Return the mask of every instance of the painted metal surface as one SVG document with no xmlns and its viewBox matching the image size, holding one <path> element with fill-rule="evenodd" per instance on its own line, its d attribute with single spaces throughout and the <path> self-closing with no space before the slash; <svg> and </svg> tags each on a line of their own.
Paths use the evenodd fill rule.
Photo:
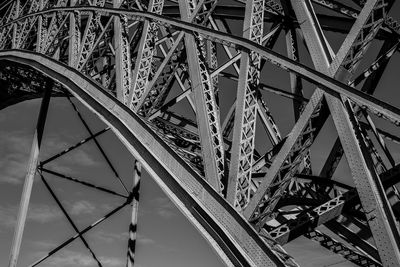
<svg viewBox="0 0 400 267">
<path fill-rule="evenodd" d="M 55 80 L 51 96 L 75 96 L 110 126 L 96 133 L 91 130 L 71 101 L 74 108 L 90 136 L 40 163 L 37 171 L 123 198 L 125 202 L 105 216 L 67 240 L 31 266 L 36 266 L 79 237 L 101 267 L 101 263 L 82 235 L 127 205 L 133 204 L 127 259 L 128 266 L 134 266 L 140 177 L 141 168 L 146 170 L 201 233 L 228 266 L 299 266 L 281 246 L 303 235 L 360 266 L 400 266 L 398 222 L 400 198 L 396 186 L 398 167 L 391 142 L 399 143 L 400 107 L 372 96 L 399 48 L 399 25 L 389 14 L 394 2 L 389 0 L 354 1 L 352 5 L 334 0 L 268 0 L 235 1 L 235 6 L 213 0 L 170 1 L 38 0 L 30 1 L 14 0 L 0 6 L 0 80 L 5 89 L 0 94 L 0 108 L 41 96 L 46 84 L 38 77 L 44 75 Z M 89 140 L 93 140 L 127 195 L 48 169 L 46 164 L 80 147 Z M 136 159 L 133 189 L 126 187 L 96 138 L 111 128 Z M 318 140 L 330 115 L 338 136 L 328 153 L 319 176 L 315 176 L 312 147 Z M 273 116 L 267 91 L 290 99 L 294 122 L 288 135 L 283 137 L 278 127 L 281 117 L 279 113 Z M 31 185 L 23 192 L 21 212 L 9 265 L 16 266 Z M 271 65 L 288 72 L 288 89 L 268 84 L 267 69 Z M 350 168 L 349 179 L 354 180 L 355 188 L 332 180 L 343 154 Z M 325 35 L 327 30 L 346 34 L 336 54 Z M 372 63 L 360 64 L 369 52 L 370 44 L 384 40 L 384 44 Z M 323 225 L 350 244 L 345 244 L 315 228 Z M 310 82 L 317 87 L 307 100 L 302 89 L 309 87 L 304 81 Z M 31 180 L 38 164 L 34 162 L 38 152 L 37 147 L 29 171 Z M 63 207 L 43 176 L 43 181 L 63 212 Z M 281 40 L 287 44 L 283 55 L 274 45 Z M 257 144 L 256 134 L 263 128 L 263 145 Z M 353 227 L 358 226 L 368 237 L 357 237 Z M 307 53 L 314 66 L 308 66 L 301 53 Z M 225 88 L 225 79 L 236 84 L 231 88 Z M 71 225 L 75 225 L 68 213 L 64 212 Z M 377 121 L 377 117 L 386 121 L 387 126 Z M 227 93 L 236 97 L 228 101 Z M 243 31 L 235 32 L 238 24 Z M 368 66 L 361 71 L 358 66 Z"/>
</svg>

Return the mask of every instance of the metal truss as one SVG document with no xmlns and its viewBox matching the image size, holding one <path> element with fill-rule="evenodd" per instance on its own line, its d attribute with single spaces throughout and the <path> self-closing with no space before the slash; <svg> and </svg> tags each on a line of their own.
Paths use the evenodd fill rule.
<svg viewBox="0 0 400 267">
<path fill-rule="evenodd" d="M 343 1 L 335 0 L 236 0 L 232 5 L 217 0 L 32 0 L 10 0 L 0 6 L 0 109 L 28 99 L 43 98 L 32 146 L 8 267 L 17 265 L 34 177 L 38 176 L 76 234 L 29 266 L 37 266 L 75 240 L 80 239 L 99 267 L 103 265 L 93 248 L 91 241 L 83 235 L 127 206 L 132 208 L 127 245 L 127 266 L 134 266 L 137 229 L 141 172 L 147 172 L 208 241 L 227 266 L 300 266 L 282 246 L 302 235 L 359 266 L 400 266 L 400 195 L 397 188 L 399 171 L 400 107 L 398 101 L 384 101 L 382 95 L 395 93 L 380 84 L 400 48 L 400 28 L 392 0 Z M 87 227 L 78 228 L 47 178 L 51 176 L 121 198 L 121 204 Z M 78 117 L 87 134 L 86 138 L 39 163 L 39 156 L 50 97 L 65 97 Z M 70 175 L 49 167 L 49 163 L 89 143 L 93 142 L 121 188 L 121 192 L 91 183 L 81 177 Z M 134 157 L 133 186 L 129 189 L 97 137 L 113 131 Z M 97 133 L 91 129 L 73 98 L 82 103 L 108 125 Z M 331 118 L 336 132 L 330 141 L 325 140 L 326 121 Z M 335 177 L 341 161 L 350 169 L 344 177 Z M 340 33 L 344 41 L 330 42 L 328 37 Z M 315 155 L 323 160 L 321 170 L 315 169 Z M 283 75 L 271 75 L 271 68 Z M 372 96 L 380 90 L 380 98 Z M 291 114 L 290 120 L 281 114 Z M 322 157 L 314 151 L 324 151 Z"/>
<path fill-rule="evenodd" d="M 238 88 L 238 92 L 236 100 L 235 117 L 233 133 L 233 148 L 231 153 L 231 157 L 227 193 L 227 200 L 240 209 L 246 207 L 250 197 L 251 172 L 253 163 L 253 154 L 255 146 L 255 136 L 257 113 L 257 88 L 259 83 L 260 75 L 259 71 L 260 67 L 261 59 L 260 55 L 254 52 L 242 53 L 241 60 Z M 246 15 L 243 27 L 243 37 L 259 44 L 262 42 L 263 30 L 264 1 L 248 1 L 246 5 Z"/>
</svg>

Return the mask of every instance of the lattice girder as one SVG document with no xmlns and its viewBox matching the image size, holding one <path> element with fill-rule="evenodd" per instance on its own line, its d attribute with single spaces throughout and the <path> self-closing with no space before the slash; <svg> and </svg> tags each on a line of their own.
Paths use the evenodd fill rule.
<svg viewBox="0 0 400 267">
<path fill-rule="evenodd" d="M 400 125 L 400 108 L 357 90 L 364 81 L 374 88 L 378 84 L 369 82 L 370 77 L 381 77 L 390 59 L 394 60 L 400 44 L 397 21 L 386 16 L 393 2 L 380 0 L 356 1 L 356 8 L 334 1 L 306 0 L 297 1 L 239 0 L 232 7 L 223 1 L 200 0 L 186 1 L 121 1 L 20 0 L 0 9 L 0 81 L 7 92 L 1 95 L 0 109 L 25 99 L 40 97 L 43 81 L 25 66 L 29 64 L 57 81 L 52 96 L 62 96 L 64 86 L 109 123 L 145 169 L 149 171 L 211 244 L 226 263 L 236 266 L 298 266 L 280 246 L 311 230 L 307 236 L 359 266 L 391 266 L 400 262 L 396 247 L 398 236 L 395 225 L 397 202 L 387 203 L 387 194 L 397 196 L 394 177 L 383 179 L 386 174 L 397 170 L 398 159 L 392 155 L 393 144 L 383 139 L 399 142 L 394 129 Z M 348 191 L 328 186 L 296 184 L 294 177 L 312 173 L 312 146 L 319 136 L 331 111 L 341 142 L 347 142 L 344 148 L 335 145 L 327 161 L 330 168 L 324 168 L 319 178 L 331 178 L 344 152 L 348 158 L 356 186 Z M 376 239 L 380 234 L 388 238 L 375 248 L 364 250 L 344 244 L 314 229 L 323 224 L 332 231 L 342 216 L 355 218 Z M 290 98 L 295 123 L 288 135 L 284 137 L 278 129 L 282 127 L 280 114 L 262 91 Z M 356 69 L 374 39 L 384 40 L 385 44 L 376 60 L 361 72 Z M 289 82 L 276 85 L 267 84 L 276 77 L 263 76 L 266 66 L 271 64 L 289 72 Z M 335 56 L 322 30 L 331 30 L 349 34 Z M 299 5 L 305 4 L 315 19 L 330 20 L 330 26 L 321 26 L 299 13 Z M 319 87 L 308 100 L 302 90 L 301 80 L 306 80 Z M 288 196 L 302 200 L 293 211 L 285 210 L 282 204 Z M 270 141 L 255 143 L 256 130 L 262 123 L 264 127 L 263 137 Z M 303 62 L 302 52 L 309 53 L 315 67 L 307 67 Z M 287 50 L 283 53 L 273 45 L 285 41 Z M 235 29 L 243 18 L 245 35 Z M 361 173 L 367 175 L 371 189 L 364 186 Z M 220 96 L 237 95 L 230 103 Z M 375 116 L 390 122 L 382 127 Z M 322 6 L 321 10 L 313 11 L 312 4 Z M 131 258 L 135 255 L 134 247 L 129 246 Z M 236 85 L 226 87 L 225 78 Z M 361 240 L 357 242 L 367 248 L 370 244 Z M 358 164 L 363 167 L 361 172 L 354 171 Z M 346 230 L 340 229 L 337 234 L 345 235 Z M 41 165 L 39 172 L 48 171 Z M 304 191 L 295 196 L 299 187 Z M 390 223 L 383 222 L 386 214 Z M 355 25 L 347 32 L 354 19 Z M 381 187 L 378 174 L 383 178 Z M 381 199 L 385 210 L 378 204 Z M 339 24 L 345 16 L 345 24 Z M 265 33 L 268 24 L 271 31 Z M 300 41 L 302 37 L 307 48 Z M 355 197 L 355 189 L 360 197 Z"/>
</svg>

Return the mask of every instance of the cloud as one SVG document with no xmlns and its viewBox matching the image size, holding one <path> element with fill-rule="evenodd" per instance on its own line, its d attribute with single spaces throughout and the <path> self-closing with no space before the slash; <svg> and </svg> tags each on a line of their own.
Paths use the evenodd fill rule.
<svg viewBox="0 0 400 267">
<path fill-rule="evenodd" d="M 138 233 L 137 236 L 137 242 L 140 244 L 147 245 L 151 245 L 156 244 L 156 241 L 150 238 Z"/>
<path fill-rule="evenodd" d="M 28 243 L 32 245 L 31 246 L 35 248 L 35 249 L 44 250 L 48 251 L 56 247 L 57 245 L 54 241 L 46 240 L 34 240 L 36 241 L 29 240 Z"/>
<path fill-rule="evenodd" d="M 152 204 L 155 206 L 155 210 L 158 215 L 165 219 L 169 219 L 175 216 L 176 214 L 176 210 L 174 206 L 170 200 L 166 197 L 158 197 L 154 199 Z"/>
<path fill-rule="evenodd" d="M 59 208 L 54 206 L 50 206 L 45 204 L 42 204 L 38 205 L 34 205 L 29 209 L 27 218 L 32 221 L 40 223 L 45 223 L 53 221 L 60 219 L 63 215 Z"/>
<path fill-rule="evenodd" d="M 92 236 L 103 242 L 110 243 L 112 243 L 116 241 L 128 240 L 129 233 L 127 232 L 120 233 L 116 233 L 101 231 L 102 230 L 98 231 Z"/>
<path fill-rule="evenodd" d="M 79 200 L 81 201 L 78 201 L 73 204 L 72 205 L 70 213 L 73 215 L 89 214 L 93 213 L 96 209 L 96 208 L 93 204 L 88 201 L 84 200 Z"/>
<path fill-rule="evenodd" d="M 26 173 L 27 164 L 32 138 L 32 136 L 30 142 L 27 137 L 28 136 L 23 136 L 21 132 L 8 133 L 0 131 L 0 147 L 2 148 L 0 154 L 0 182 L 10 183 L 11 184 L 20 184 L 24 177 Z"/>
<path fill-rule="evenodd" d="M 100 257 L 100 262 L 105 266 L 124 266 L 125 262 L 120 259 L 113 257 Z"/>
<path fill-rule="evenodd" d="M 58 220 L 63 216 L 61 212 L 57 207 L 44 204 L 31 204 L 29 208 L 27 216 L 27 220 L 33 222 L 42 224 Z M 16 222 L 19 206 L 14 205 L 12 206 L 0 206 L 0 226 L 8 228 L 13 228 Z"/>
<path fill-rule="evenodd" d="M 92 166 L 97 164 L 97 162 L 93 159 L 91 155 L 86 152 L 82 150 L 76 150 L 73 155 L 73 157 L 71 153 L 71 157 L 68 157 L 66 161 L 67 161 L 68 164 L 77 164 L 81 166 Z"/>
<path fill-rule="evenodd" d="M 16 221 L 16 214 L 15 209 L 0 207 L 0 225 L 4 227 L 10 228 L 14 226 Z"/>
<path fill-rule="evenodd" d="M 26 158 L 20 158 L 20 160 L 15 160 L 9 157 L 6 157 L 2 159 L 4 160 L 0 160 L 0 169 L 2 174 L 0 179 L 0 183 L 1 182 L 7 183 L 15 185 L 21 184 L 27 172 L 27 164 L 25 160 L 24 159 Z"/>
<path fill-rule="evenodd" d="M 96 267 L 97 264 L 91 255 L 88 255 L 80 252 L 64 249 L 58 253 L 54 255 L 47 260 L 41 264 L 41 266 L 48 267 L 52 266 L 63 267 L 81 266 L 84 267 Z M 114 257 L 108 257 L 102 256 L 97 258 L 101 262 L 103 266 L 108 266 L 113 267 L 120 266 L 124 266 L 125 262 L 121 259 Z M 35 253 L 38 257 L 43 256 L 47 252 L 39 252 Z"/>
<path fill-rule="evenodd" d="M 124 241 L 128 242 L 129 234 L 128 230 L 125 232 L 120 233 L 116 233 L 101 231 L 102 230 L 98 231 L 94 232 L 96 233 L 92 233 L 92 237 L 97 239 L 100 241 L 107 243 L 112 243 L 120 241 Z M 143 245 L 152 245 L 156 244 L 156 241 L 140 233 L 137 233 L 137 243 Z"/>
<path fill-rule="evenodd" d="M 0 154 L 0 183 L 7 183 L 15 185 L 21 184 L 26 174 L 26 171 L 33 138 L 33 134 L 19 131 L 10 132 L 0 131 L 0 145 L 1 149 Z M 76 166 L 95 166 L 97 163 L 89 153 L 82 149 L 78 149 L 70 153 L 65 155 L 61 158 L 51 163 L 54 169 L 66 173 L 73 173 Z M 62 151 L 70 145 L 63 141 L 61 136 L 47 136 L 42 144 L 43 147 L 41 156 L 42 160 Z"/>
</svg>

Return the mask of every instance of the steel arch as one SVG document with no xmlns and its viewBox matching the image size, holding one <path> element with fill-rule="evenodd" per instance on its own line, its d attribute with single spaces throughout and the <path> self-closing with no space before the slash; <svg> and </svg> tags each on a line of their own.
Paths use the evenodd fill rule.
<svg viewBox="0 0 400 267">
<path fill-rule="evenodd" d="M 357 9 L 335 0 L 280 0 L 281 5 L 274 1 L 260 0 L 238 1 L 247 7 L 232 7 L 234 20 L 244 17 L 243 38 L 226 33 L 223 17 L 230 17 L 218 5 L 216 0 L 174 0 L 168 11 L 173 18 L 180 13 L 182 21 L 166 16 L 162 11 L 164 0 L 150 0 L 147 9 L 139 1 L 115 0 L 42 0 L 26 1 L 10 1 L 9 14 L 0 10 L 0 48 L 0 62 L 32 67 L 62 84 L 113 128 L 119 137 L 141 164 L 134 170 L 137 177 L 142 164 L 207 239 L 228 266 L 297 266 L 279 246 L 302 234 L 330 249 L 334 247 L 347 259 L 361 266 L 391 266 L 400 264 L 400 239 L 398 226 L 400 195 L 394 185 L 399 168 L 382 138 L 399 143 L 400 138 L 376 127 L 370 114 L 389 120 L 394 128 L 400 126 L 400 108 L 375 98 L 372 94 L 389 60 L 399 47 L 398 25 L 388 14 L 394 1 L 388 0 L 353 1 Z M 347 157 L 356 189 L 314 179 L 309 150 L 330 114 L 333 118 L 338 137 L 318 178 L 331 179 L 343 155 Z M 295 124 L 290 133 L 282 139 L 269 109 L 260 92 L 264 88 L 294 98 Z M 291 93 L 260 84 L 260 73 L 266 61 L 290 73 Z M 238 81 L 238 95 L 222 124 L 219 117 L 218 76 Z M 378 58 L 357 77 L 353 77 L 356 68 L 374 39 L 385 40 Z M 168 114 L 167 108 L 186 98 L 198 119 L 190 131 L 191 121 Z M 265 128 L 273 146 L 265 155 L 259 155 L 254 146 L 257 115 Z M 323 28 L 348 34 L 336 55 L 324 35 Z M 310 67 L 300 62 L 296 29 L 300 32 L 314 65 Z M 284 30 L 286 39 L 288 57 L 270 49 Z M 376 242 L 375 246 L 354 234 L 347 226 L 352 223 L 370 234 Z M 347 246 L 316 230 L 322 223 L 353 246 Z M 309 100 L 303 98 L 302 79 L 318 86 Z M 0 102 L 0 107 L 37 96 L 16 94 Z M 174 79 L 183 92 L 165 104 Z M 314 5 L 319 5 L 346 18 L 315 14 Z M 229 58 L 222 66 L 218 66 L 217 43 Z M 296 199 L 304 199 L 294 210 L 279 209 Z M 274 21 L 270 33 L 263 35 L 264 21 Z M 38 34 L 30 37 L 30 23 L 37 25 Z M 222 71 L 231 65 L 238 76 Z M 389 202 L 389 195 L 398 196 L 398 202 Z M 359 91 L 356 87 L 364 79 L 368 80 Z M 81 15 L 85 16 L 85 26 L 81 28 Z M 17 239 L 21 240 L 22 232 L 17 228 Z M 223 19 L 216 23 L 214 15 Z M 139 25 L 133 33 L 131 25 Z M 95 54 L 99 57 L 92 61 L 90 57 Z M 51 55 L 60 60 L 49 58 L 43 54 Z M 26 47 L 38 53 L 24 51 Z M 102 59 L 100 70 L 96 65 Z M 336 27 L 335 22 L 344 22 Z M 237 209 L 230 206 L 224 197 Z M 102 56 L 107 52 L 113 56 Z"/>
<path fill-rule="evenodd" d="M 181 159 L 162 140 L 152 129 L 127 107 L 107 93 L 97 84 L 74 69 L 59 63 L 55 60 L 33 52 L 9 50 L 0 52 L 0 61 L 8 61 L 13 62 L 31 67 L 62 84 L 78 99 L 99 116 L 105 123 L 109 125 L 137 160 L 138 159 L 170 198 L 208 241 L 228 266 L 285 266 L 282 262 L 278 259 L 245 219 L 240 215 L 206 182 Z"/>
</svg>

